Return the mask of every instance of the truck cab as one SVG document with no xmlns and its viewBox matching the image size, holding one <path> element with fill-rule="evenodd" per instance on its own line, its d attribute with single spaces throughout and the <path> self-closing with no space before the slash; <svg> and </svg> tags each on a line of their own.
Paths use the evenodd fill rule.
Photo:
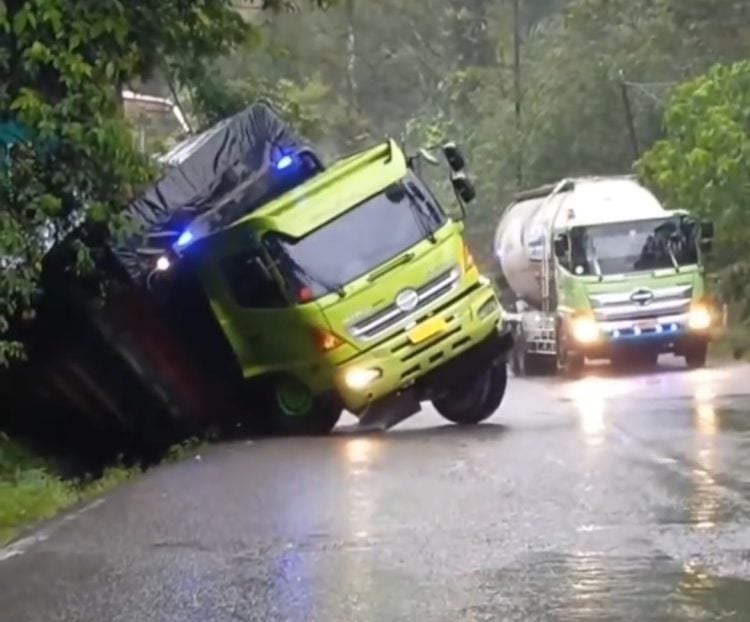
<svg viewBox="0 0 750 622">
<path fill-rule="evenodd" d="M 507 381 L 505 357 L 512 345 L 509 332 L 500 333 L 502 311 L 492 285 L 477 269 L 463 236 L 463 221 L 448 216 L 397 144 L 390 140 L 339 161 L 215 233 L 183 245 L 179 253 L 193 263 L 213 313 L 241 371 L 248 402 L 262 412 L 272 430 L 291 433 L 324 433 L 333 428 L 344 408 L 366 423 L 394 422 L 419 410 L 420 401 L 430 400 L 443 416 L 457 423 L 476 423 L 492 415 L 502 401 Z M 443 149 L 461 209 L 473 198 L 473 188 L 463 172 L 463 159 L 453 144 Z M 299 163 L 293 154 L 277 161 L 277 174 L 293 176 Z"/>
<path fill-rule="evenodd" d="M 513 317 L 519 345 L 514 353 L 513 367 L 519 372 L 558 368 L 579 374 L 586 359 L 608 359 L 615 362 L 653 364 L 662 352 L 684 357 L 690 368 L 704 366 L 712 321 L 705 283 L 704 263 L 711 246 L 713 227 L 709 221 L 700 221 L 686 212 L 666 210 L 650 192 L 631 177 L 569 179 L 519 196 L 510 209 L 516 209 L 517 232 L 523 231 L 525 247 L 523 255 L 507 251 L 500 258 L 506 278 L 511 281 L 523 307 Z M 507 249 L 514 230 L 507 223 L 498 231 Z"/>
</svg>

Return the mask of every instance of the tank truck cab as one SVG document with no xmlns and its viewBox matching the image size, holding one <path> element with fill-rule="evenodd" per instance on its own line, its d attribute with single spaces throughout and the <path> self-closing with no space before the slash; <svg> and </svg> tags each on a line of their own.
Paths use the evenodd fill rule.
<svg viewBox="0 0 750 622">
<path fill-rule="evenodd" d="M 683 210 L 666 210 L 652 194 L 631 176 L 615 177 L 569 179 L 518 195 L 498 226 L 495 249 L 505 277 L 523 305 L 510 318 L 517 342 L 510 363 L 518 375 L 560 370 L 577 376 L 587 360 L 606 359 L 615 362 L 653 365 L 662 352 L 684 357 L 691 369 L 705 364 L 713 313 L 706 296 L 704 262 L 711 250 L 714 227 L 710 221 L 701 221 Z"/>
</svg>

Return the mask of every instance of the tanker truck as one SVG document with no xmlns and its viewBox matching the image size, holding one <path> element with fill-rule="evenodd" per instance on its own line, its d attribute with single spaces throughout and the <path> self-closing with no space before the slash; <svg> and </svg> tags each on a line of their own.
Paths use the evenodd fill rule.
<svg viewBox="0 0 750 622">
<path fill-rule="evenodd" d="M 507 310 L 506 321 L 513 332 L 515 345 L 511 355 L 511 368 L 517 376 L 550 373 L 581 374 L 587 360 L 605 359 L 617 364 L 655 365 L 660 353 L 671 353 L 684 358 L 690 369 L 705 366 L 713 315 L 706 291 L 704 261 L 712 246 L 713 222 L 695 218 L 683 210 L 669 210 L 632 176 L 570 178 L 518 194 L 504 212 L 495 232 L 493 250 L 511 299 L 503 303 L 515 307 Z"/>
</svg>

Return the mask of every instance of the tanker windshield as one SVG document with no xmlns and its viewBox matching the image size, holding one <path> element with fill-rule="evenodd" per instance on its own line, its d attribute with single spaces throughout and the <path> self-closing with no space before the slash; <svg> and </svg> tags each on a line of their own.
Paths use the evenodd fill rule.
<svg viewBox="0 0 750 622">
<path fill-rule="evenodd" d="M 266 245 L 290 288 L 292 296 L 299 302 L 306 302 L 338 290 L 344 285 L 372 271 L 379 266 L 399 255 L 422 240 L 430 238 L 446 220 L 444 213 L 424 190 L 417 178 L 409 174 L 403 184 L 397 184 L 361 203 L 298 240 L 293 240 L 281 234 L 271 232 L 265 236 Z"/>
<path fill-rule="evenodd" d="M 575 275 L 607 275 L 666 269 L 697 263 L 697 247 L 693 227 L 677 218 L 615 223 L 583 227 L 575 227 L 570 231 L 572 271 Z"/>
</svg>

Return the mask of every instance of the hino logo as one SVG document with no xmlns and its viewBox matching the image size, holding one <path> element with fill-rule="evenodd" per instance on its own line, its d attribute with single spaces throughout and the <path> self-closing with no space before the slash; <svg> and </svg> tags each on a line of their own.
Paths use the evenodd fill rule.
<svg viewBox="0 0 750 622">
<path fill-rule="evenodd" d="M 408 312 L 416 308 L 419 301 L 419 295 L 414 289 L 405 289 L 396 296 L 395 302 L 398 308 L 405 312 Z"/>
<path fill-rule="evenodd" d="M 631 294 L 630 299 L 634 302 L 638 303 L 642 305 L 646 305 L 652 301 L 654 297 L 653 291 L 646 289 L 638 289 Z"/>
</svg>

